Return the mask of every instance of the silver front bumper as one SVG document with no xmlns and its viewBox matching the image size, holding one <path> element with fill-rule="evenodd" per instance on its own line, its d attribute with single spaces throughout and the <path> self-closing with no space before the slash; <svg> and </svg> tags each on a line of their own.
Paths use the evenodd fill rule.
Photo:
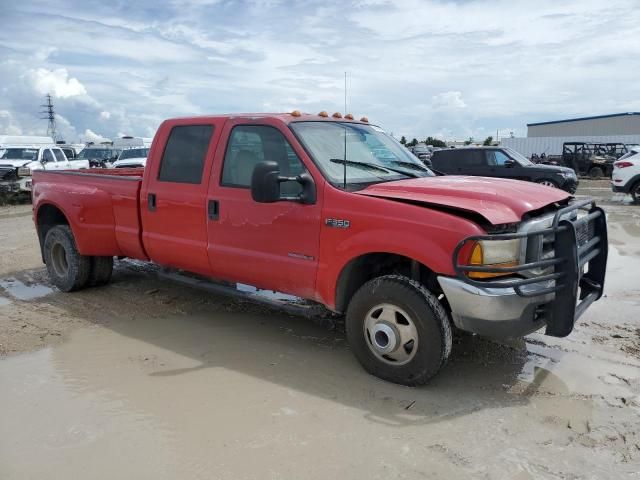
<svg viewBox="0 0 640 480">
<path fill-rule="evenodd" d="M 514 337 L 520 337 L 539 329 L 545 325 L 544 310 L 544 305 L 554 300 L 556 293 L 548 293 L 540 296 L 526 297 L 518 295 L 512 287 L 502 288 L 493 288 L 477 287 L 455 278 L 439 276 L 438 280 L 452 311 L 453 322 L 459 329 L 487 336 L 507 338 Z M 532 293 L 536 290 L 541 290 L 549 286 L 548 282 L 523 286 L 522 289 Z"/>
</svg>

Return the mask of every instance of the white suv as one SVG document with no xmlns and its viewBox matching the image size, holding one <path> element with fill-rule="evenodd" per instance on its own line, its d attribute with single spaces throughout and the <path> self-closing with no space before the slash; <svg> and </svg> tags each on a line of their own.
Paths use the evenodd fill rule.
<svg viewBox="0 0 640 480">
<path fill-rule="evenodd" d="M 612 191 L 620 193 L 631 194 L 635 203 L 640 203 L 640 146 L 634 146 L 629 152 L 618 159 L 613 165 L 612 180 Z"/>
</svg>

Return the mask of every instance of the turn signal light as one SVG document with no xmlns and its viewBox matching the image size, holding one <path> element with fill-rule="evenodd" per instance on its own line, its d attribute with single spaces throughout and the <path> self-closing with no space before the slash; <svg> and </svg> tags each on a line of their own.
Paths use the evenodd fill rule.
<svg viewBox="0 0 640 480">
<path fill-rule="evenodd" d="M 476 243 L 472 250 L 469 262 L 470 265 L 492 267 L 510 267 L 519 265 L 517 261 L 513 261 L 498 263 L 484 263 L 485 261 L 483 249 L 481 243 Z M 475 279 L 481 279 L 492 278 L 501 276 L 510 275 L 510 273 L 474 272 L 467 272 L 468 277 Z"/>
</svg>

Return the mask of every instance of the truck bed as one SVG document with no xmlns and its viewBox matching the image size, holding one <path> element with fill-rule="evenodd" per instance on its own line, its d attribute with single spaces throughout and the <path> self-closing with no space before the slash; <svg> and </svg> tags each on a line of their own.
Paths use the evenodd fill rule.
<svg viewBox="0 0 640 480">
<path fill-rule="evenodd" d="M 36 171 L 33 175 L 33 203 L 36 209 L 33 214 L 38 218 L 43 215 L 50 215 L 53 209 L 61 211 L 69 222 L 81 254 L 95 256 L 123 256 L 147 259 L 141 240 L 142 231 L 139 210 L 139 198 L 144 169 L 139 167 L 132 169 L 107 169 L 48 171 Z"/>
</svg>

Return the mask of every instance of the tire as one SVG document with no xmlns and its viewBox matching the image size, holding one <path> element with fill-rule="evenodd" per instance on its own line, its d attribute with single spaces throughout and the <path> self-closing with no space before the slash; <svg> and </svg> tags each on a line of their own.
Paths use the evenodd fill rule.
<svg viewBox="0 0 640 480">
<path fill-rule="evenodd" d="M 94 286 L 101 286 L 106 285 L 110 281 L 113 269 L 113 257 L 107 256 L 95 256 L 90 258 L 90 272 L 87 286 L 93 287 Z"/>
<path fill-rule="evenodd" d="M 450 354 L 452 342 L 452 332 L 448 315 L 436 297 L 421 284 L 404 276 L 390 275 L 376 278 L 366 283 L 355 293 L 348 306 L 346 317 L 346 329 L 347 339 L 357 359 L 368 373 L 388 381 L 408 386 L 415 386 L 424 384 L 434 377 L 445 364 Z"/>
<path fill-rule="evenodd" d="M 559 186 L 554 180 L 548 179 L 541 179 L 536 181 L 538 184 L 554 188 L 559 188 Z"/>
<path fill-rule="evenodd" d="M 602 168 L 598 167 L 594 167 L 589 170 L 589 177 L 592 179 L 599 179 L 603 177 L 604 175 Z"/>
<path fill-rule="evenodd" d="M 640 181 L 638 181 L 631 187 L 630 192 L 631 195 L 634 203 L 636 204 L 640 204 Z"/>
<path fill-rule="evenodd" d="M 56 287 L 65 292 L 70 292 L 84 288 L 87 284 L 89 277 L 91 264 L 90 257 L 79 254 L 71 229 L 66 225 L 57 225 L 50 229 L 47 234 L 44 243 L 44 256 L 50 280 Z"/>
</svg>

